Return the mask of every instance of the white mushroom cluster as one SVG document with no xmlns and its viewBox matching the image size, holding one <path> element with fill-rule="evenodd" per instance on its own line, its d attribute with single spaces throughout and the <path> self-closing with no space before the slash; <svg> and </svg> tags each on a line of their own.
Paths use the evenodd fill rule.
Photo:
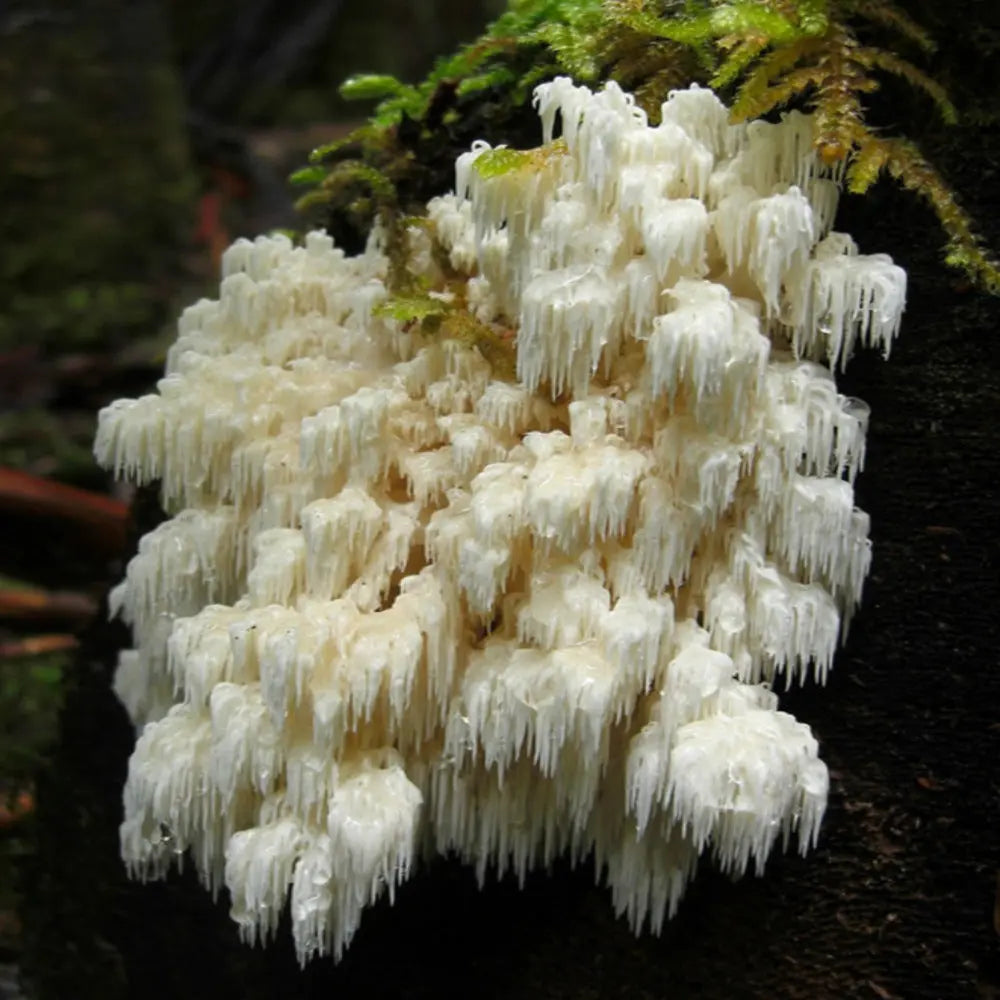
<svg viewBox="0 0 1000 1000">
<path fill-rule="evenodd" d="M 456 162 L 456 191 L 429 203 L 427 224 L 409 231 L 409 271 L 444 308 L 459 308 L 484 329 L 507 332 L 516 376 L 504 375 L 470 339 L 436 334 L 392 315 L 387 260 L 377 231 L 364 254 L 349 258 L 320 232 L 296 247 L 282 235 L 238 242 L 225 253 L 220 296 L 187 309 L 156 393 L 104 409 L 94 450 L 102 464 L 138 482 L 159 482 L 169 519 L 144 538 L 111 602 L 133 629 L 134 649 L 122 653 L 115 688 L 140 730 L 124 790 L 123 857 L 134 876 L 160 877 L 187 852 L 212 891 L 224 885 L 246 941 L 267 940 L 287 904 L 299 959 L 344 951 L 368 904 L 403 881 L 420 855 L 452 852 L 486 873 L 525 872 L 564 854 L 588 859 L 636 931 L 672 915 L 703 851 L 732 873 L 760 867 L 777 842 L 815 843 L 829 784 L 810 729 L 778 709 L 772 682 L 824 677 L 860 595 L 870 558 L 867 516 L 854 505 L 852 482 L 863 461 L 867 408 L 839 394 L 831 373 L 861 342 L 888 350 L 903 311 L 906 275 L 884 255 L 862 256 L 847 235 L 831 232 L 838 182 L 815 159 L 807 117 L 736 126 L 709 89 L 674 92 L 655 127 L 614 83 L 595 93 L 559 78 L 536 91 L 546 145 L 521 157 L 478 145 Z"/>
</svg>

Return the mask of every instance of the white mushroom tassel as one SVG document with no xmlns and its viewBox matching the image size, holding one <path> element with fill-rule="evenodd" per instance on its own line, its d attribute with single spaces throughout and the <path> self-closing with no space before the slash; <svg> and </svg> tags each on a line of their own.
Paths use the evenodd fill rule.
<svg viewBox="0 0 1000 1000">
<path fill-rule="evenodd" d="M 560 78 L 536 90 L 545 146 L 529 154 L 477 144 L 456 163 L 456 191 L 431 201 L 425 226 L 410 231 L 408 264 L 440 325 L 400 319 L 382 239 L 350 258 L 324 234 L 239 241 L 225 254 L 220 298 L 187 309 L 156 393 L 103 410 L 94 449 L 101 464 L 139 482 L 159 482 L 168 521 L 144 537 L 111 601 L 132 629 L 134 649 L 122 651 L 115 687 L 139 731 L 125 786 L 121 852 L 132 876 L 161 877 L 187 853 L 210 890 L 225 885 L 244 941 L 268 941 L 287 905 L 298 959 L 341 955 L 373 900 L 394 894 L 420 854 L 455 852 L 484 876 L 593 854 L 614 906 L 637 931 L 672 916 L 703 852 L 733 874 L 760 869 L 776 844 L 814 845 L 826 803 L 828 776 L 809 728 L 781 711 L 769 683 L 826 677 L 869 568 L 868 517 L 855 506 L 853 482 L 863 463 L 867 407 L 838 393 L 832 372 L 860 345 L 889 350 L 902 314 L 906 275 L 884 255 L 864 256 L 846 235 L 831 232 L 837 184 L 809 149 L 807 118 L 735 126 L 710 90 L 673 93 L 656 127 L 614 83 L 595 93 Z"/>
</svg>

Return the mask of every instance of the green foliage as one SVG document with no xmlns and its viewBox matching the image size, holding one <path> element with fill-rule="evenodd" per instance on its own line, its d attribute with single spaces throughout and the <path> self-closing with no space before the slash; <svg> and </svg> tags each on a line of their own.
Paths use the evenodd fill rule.
<svg viewBox="0 0 1000 1000">
<path fill-rule="evenodd" d="M 451 308 L 448 302 L 429 296 L 410 296 L 398 295 L 390 298 L 376 307 L 374 311 L 375 315 L 391 318 L 404 323 L 423 323 L 428 320 L 433 319 L 440 320 Z"/>
<path fill-rule="evenodd" d="M 348 98 L 380 98 L 369 122 L 346 138 L 314 150 L 308 167 L 295 173 L 293 182 L 312 188 L 297 205 L 311 219 L 327 226 L 340 242 L 357 243 L 378 210 L 390 219 L 420 211 L 429 197 L 450 187 L 454 158 L 476 138 L 508 139 L 528 122 L 531 126 L 524 145 L 532 145 L 538 125 L 530 111 L 530 99 L 535 85 L 560 73 L 569 73 L 579 80 L 598 81 L 603 67 L 594 50 L 594 36 L 606 22 L 601 0 L 515 0 L 477 41 L 438 61 L 426 80 L 409 86 L 387 76 L 354 76 L 340 90 Z M 379 174 L 384 197 L 358 197 L 360 188 L 376 189 Z"/>
<path fill-rule="evenodd" d="M 501 147 L 485 151 L 478 156 L 472 165 L 475 172 L 484 179 L 488 179 L 504 175 L 516 171 L 535 171 L 543 169 L 552 158 L 566 155 L 566 144 L 561 138 L 553 142 L 525 151 Z"/>
<path fill-rule="evenodd" d="M 295 171 L 289 178 L 290 183 L 297 186 L 309 186 L 321 183 L 325 178 L 328 171 L 321 165 L 316 164 L 306 166 Z"/>
<path fill-rule="evenodd" d="M 386 128 L 399 123 L 404 116 L 419 120 L 425 116 L 440 85 L 445 82 L 455 83 L 462 97 L 500 87 L 509 88 L 514 102 L 526 100 L 533 86 L 544 78 L 555 66 L 581 79 L 597 79 L 600 69 L 584 40 L 603 23 L 602 0 L 513 0 L 508 10 L 490 25 L 481 39 L 438 61 L 426 80 L 417 85 L 406 85 L 388 75 L 357 75 L 344 82 L 339 92 L 347 99 L 381 99 L 372 116 L 372 125 Z M 549 55 L 532 71 L 518 74 L 512 71 L 506 60 L 513 51 L 535 50 Z M 329 148 L 317 152 L 320 157 L 336 150 Z"/>
<path fill-rule="evenodd" d="M 407 88 L 394 77 L 386 74 L 359 74 L 349 78 L 340 85 L 339 91 L 342 97 L 348 100 L 381 100 L 397 96 Z"/>
<path fill-rule="evenodd" d="M 391 218 L 419 210 L 423 200 L 450 187 L 451 160 L 475 138 L 506 142 L 503 132 L 524 118 L 532 90 L 541 81 L 562 73 L 589 84 L 612 78 L 633 92 L 654 123 L 670 90 L 694 82 L 707 83 L 730 100 L 735 120 L 763 117 L 793 105 L 813 113 L 815 150 L 826 165 L 843 165 L 849 191 L 863 195 L 884 173 L 931 204 L 948 238 L 945 261 L 963 270 L 987 290 L 1000 291 L 1000 267 L 983 249 L 968 218 L 938 172 L 907 139 L 885 135 L 867 123 L 863 100 L 892 76 L 927 96 L 946 125 L 956 121 L 956 112 L 941 84 L 900 53 L 908 47 L 918 53 L 933 52 L 933 39 L 905 11 L 886 0 L 513 0 L 478 41 L 439 61 L 425 82 L 407 86 L 389 77 L 354 77 L 345 86 L 345 94 L 381 98 L 370 123 L 342 141 L 315 151 L 311 163 L 328 171 L 299 206 L 325 213 L 324 224 L 345 219 L 360 231 L 378 209 Z M 479 172 L 500 173 L 526 165 L 525 154 L 496 149 L 476 162 Z M 384 196 L 359 198 L 351 193 L 359 183 L 375 190 L 375 174 L 384 178 Z M 320 174 L 306 169 L 295 174 L 296 183 L 315 183 Z M 891 35 L 893 49 L 871 43 L 872 32 Z"/>
<path fill-rule="evenodd" d="M 497 148 L 482 153 L 474 162 L 473 167 L 480 176 L 487 179 L 502 175 L 512 171 L 525 168 L 531 161 L 530 153 L 506 148 Z"/>
<path fill-rule="evenodd" d="M 969 216 L 958 204 L 954 195 L 936 169 L 926 159 L 916 145 L 904 139 L 882 140 L 881 146 L 885 156 L 885 166 L 890 176 L 908 190 L 928 201 L 948 236 L 944 263 L 970 276 L 983 288 L 993 294 L 1000 294 L 1000 269 L 995 258 L 988 253 L 973 230 Z"/>
<path fill-rule="evenodd" d="M 482 39 L 464 48 L 454 56 L 441 60 L 420 89 L 421 97 L 429 97 L 437 83 L 443 80 L 475 81 L 474 90 L 483 90 L 512 81 L 512 100 L 516 103 L 528 100 L 533 87 L 556 68 L 582 80 L 597 80 L 601 68 L 594 58 L 587 40 L 603 23 L 602 0 L 513 0 L 509 9 L 490 26 Z M 535 49 L 543 59 L 537 68 L 514 79 L 503 60 L 513 49 Z"/>
<path fill-rule="evenodd" d="M 436 297 L 425 293 L 393 295 L 374 309 L 375 315 L 395 320 L 401 323 L 407 332 L 416 332 L 423 336 L 455 340 L 475 348 L 491 364 L 495 377 L 513 380 L 515 373 L 515 360 L 512 331 L 479 321 L 468 309 L 463 297 L 465 284 L 457 282 L 446 297 Z"/>
<path fill-rule="evenodd" d="M 882 135 L 867 124 L 862 99 L 881 87 L 881 76 L 894 76 L 928 96 L 946 125 L 957 121 L 957 113 L 940 83 L 897 52 L 861 41 L 861 30 L 874 25 L 927 53 L 934 49 L 929 35 L 902 10 L 887 0 L 697 0 L 679 14 L 675 4 L 643 0 L 624 0 L 610 8 L 612 18 L 652 40 L 669 40 L 709 55 L 709 85 L 721 90 L 731 89 L 733 115 L 738 121 L 761 117 L 798 103 L 814 114 L 814 147 L 826 164 L 845 164 L 848 190 L 863 195 L 884 171 L 908 189 L 930 203 L 948 237 L 945 263 L 962 269 L 988 291 L 1000 292 L 1000 267 L 983 250 L 966 215 L 940 175 L 907 139 Z"/>
</svg>

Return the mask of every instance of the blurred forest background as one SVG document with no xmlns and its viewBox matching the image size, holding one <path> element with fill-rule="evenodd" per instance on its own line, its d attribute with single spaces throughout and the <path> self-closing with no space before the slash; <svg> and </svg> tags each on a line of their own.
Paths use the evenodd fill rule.
<svg viewBox="0 0 1000 1000">
<path fill-rule="evenodd" d="M 529 879 L 530 904 L 506 882 L 479 894 L 468 871 L 444 862 L 406 888 L 395 910 L 376 909 L 341 967 L 323 965 L 291 983 L 288 944 L 266 957 L 238 946 L 229 919 L 187 877 L 159 887 L 126 885 L 116 848 L 121 776 L 132 733 L 108 691 L 114 649 L 128 642 L 123 627 L 98 625 L 106 588 L 120 577 L 135 535 L 130 518 L 155 517 L 155 497 L 136 497 L 95 468 L 90 450 L 97 412 L 107 401 L 152 390 L 181 308 L 215 287 L 220 252 L 235 237 L 299 225 L 287 177 L 315 147 L 347 132 L 369 109 L 340 99 L 337 85 L 354 71 L 386 72 L 414 82 L 499 13 L 504 0 L 0 0 L 0 1000 L 17 997 L 16 966 L 33 952 L 35 976 L 75 981 L 76 991 L 53 985 L 45 995 L 119 997 L 140 977 L 143 997 L 334 995 L 407 996 L 499 995 L 523 997 L 684 996 L 907 997 L 1000 996 L 996 696 L 996 647 L 998 455 L 992 421 L 1000 415 L 1000 301 L 978 294 L 939 262 L 940 232 L 930 212 L 885 182 L 864 199 L 844 199 L 843 225 L 867 250 L 888 251 L 910 271 L 911 293 L 903 337 L 890 365 L 866 354 L 853 364 L 843 388 L 871 402 L 874 418 L 860 500 L 875 524 L 876 565 L 861 614 L 826 692 L 794 691 L 782 703 L 816 728 L 835 782 L 820 850 L 808 859 L 776 858 L 763 881 L 701 877 L 664 939 L 633 939 L 612 913 L 605 893 L 565 870 Z M 945 131 L 908 95 L 882 94 L 882 122 L 915 138 L 952 181 L 994 248 L 1000 236 L 1000 4 L 995 0 L 910 0 L 904 6 L 940 43 L 934 69 L 964 114 L 960 127 Z M 49 752 L 60 756 L 37 806 L 34 777 Z M 219 964 L 218 979 L 191 986 L 197 957 Z M 60 701 L 70 687 L 77 699 L 53 751 Z M 387 982 L 372 992 L 372 969 Z M 215 986 L 240 981 L 239 995 Z M 400 949 L 386 964 L 385 941 Z"/>
<path fill-rule="evenodd" d="M 32 776 L 53 736 L 66 668 L 78 644 L 74 634 L 95 614 L 108 584 L 122 571 L 131 491 L 111 483 L 90 457 L 97 410 L 115 398 L 148 392 L 158 378 L 179 310 L 215 286 L 220 252 L 235 237 L 299 226 L 287 177 L 316 146 L 343 134 L 370 110 L 364 103 L 344 103 L 337 87 L 352 72 L 375 71 L 419 81 L 439 56 L 476 37 L 503 5 L 497 0 L 0 0 L 0 951 L 0 963 L 16 961 L 19 945 L 17 870 L 31 845 Z"/>
</svg>

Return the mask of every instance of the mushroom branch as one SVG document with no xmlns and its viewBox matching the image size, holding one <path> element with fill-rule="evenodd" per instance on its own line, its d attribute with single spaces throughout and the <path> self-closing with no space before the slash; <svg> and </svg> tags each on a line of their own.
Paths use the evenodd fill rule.
<svg viewBox="0 0 1000 1000">
<path fill-rule="evenodd" d="M 734 125 L 713 92 L 695 87 L 671 94 L 657 127 L 615 83 L 594 93 L 561 77 L 536 89 L 543 145 L 526 153 L 478 144 L 457 159 L 455 192 L 433 199 L 420 219 L 384 219 L 361 256 L 349 257 L 320 231 L 295 246 L 282 235 L 237 242 L 224 253 L 220 297 L 186 310 L 156 393 L 102 410 L 95 448 L 100 463 L 137 482 L 159 481 L 169 519 L 143 538 L 111 603 L 132 627 L 135 648 L 122 652 L 114 687 L 138 727 L 124 795 L 121 853 L 133 876 L 158 879 L 188 853 L 209 890 L 228 889 L 233 915 L 248 943 L 270 939 L 289 900 L 298 958 L 343 953 L 370 902 L 397 889 L 420 857 L 453 853 L 486 874 L 525 873 L 566 854 L 592 863 L 632 928 L 658 930 L 674 912 L 703 852 L 732 874 L 761 869 L 776 844 L 814 845 L 826 804 L 828 776 L 810 728 L 779 709 L 773 684 L 825 679 L 869 571 L 868 516 L 854 505 L 852 483 L 864 460 L 867 407 L 838 393 L 833 374 L 861 344 L 889 351 L 905 303 L 905 273 L 884 255 L 864 255 L 834 224 L 839 169 L 816 158 L 808 116 Z"/>
</svg>

